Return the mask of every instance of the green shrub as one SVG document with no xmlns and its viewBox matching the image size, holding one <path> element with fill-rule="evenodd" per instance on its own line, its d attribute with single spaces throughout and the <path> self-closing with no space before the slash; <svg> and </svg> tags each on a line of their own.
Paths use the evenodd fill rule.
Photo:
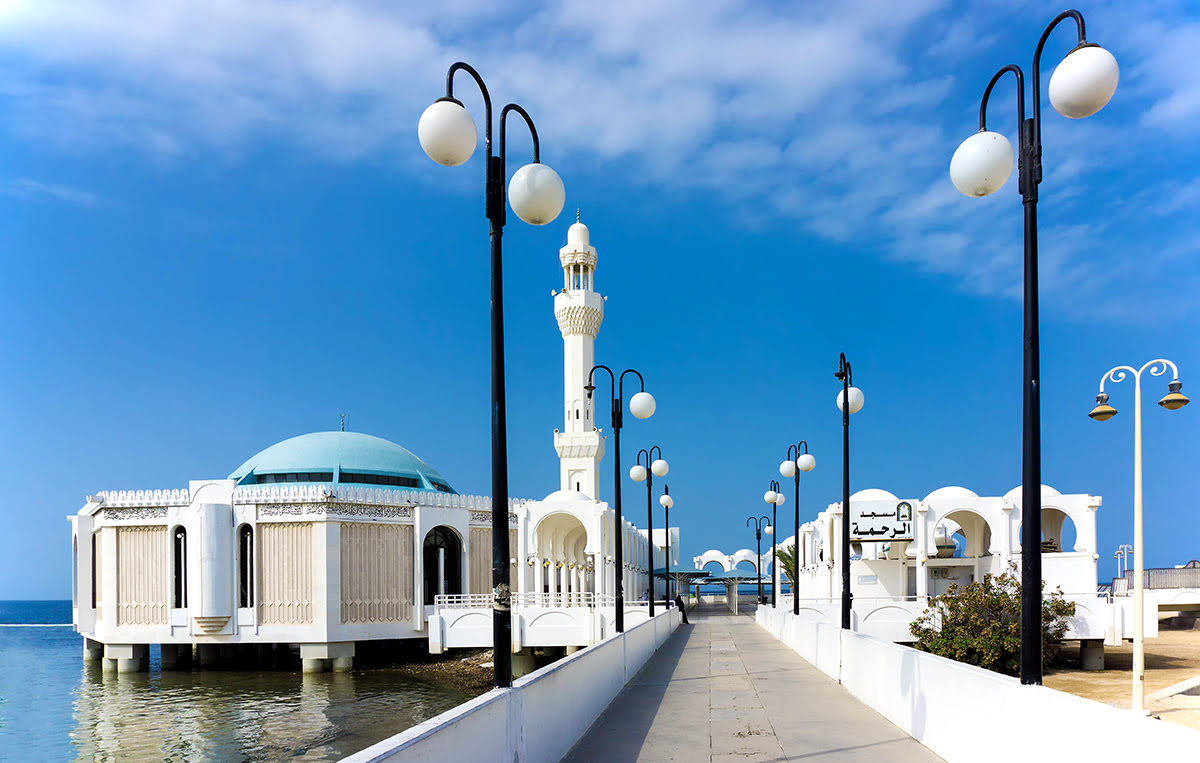
<svg viewBox="0 0 1200 763">
<path fill-rule="evenodd" d="M 1004 574 L 987 576 L 964 587 L 953 584 L 940 596 L 931 599 L 927 608 L 911 625 L 911 633 L 918 638 L 916 648 L 941 656 L 1009 675 L 1019 675 L 1020 655 L 1021 583 L 1014 563 Z M 1076 603 L 1066 601 L 1059 589 L 1046 598 L 1043 581 L 1042 618 L 1043 632 L 1042 637 L 1043 669 L 1049 665 L 1060 650 L 1062 638 L 1068 627 L 1067 619 L 1075 615 Z"/>
</svg>

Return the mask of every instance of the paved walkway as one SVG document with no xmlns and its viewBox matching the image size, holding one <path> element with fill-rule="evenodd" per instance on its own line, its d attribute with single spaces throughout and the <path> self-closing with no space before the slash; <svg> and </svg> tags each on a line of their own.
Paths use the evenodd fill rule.
<svg viewBox="0 0 1200 763">
<path fill-rule="evenodd" d="M 681 626 L 616 698 L 564 761 L 886 761 L 899 763 L 941 760 L 757 625 L 749 615 L 734 616 L 722 604 L 689 612 L 693 625 Z"/>
</svg>

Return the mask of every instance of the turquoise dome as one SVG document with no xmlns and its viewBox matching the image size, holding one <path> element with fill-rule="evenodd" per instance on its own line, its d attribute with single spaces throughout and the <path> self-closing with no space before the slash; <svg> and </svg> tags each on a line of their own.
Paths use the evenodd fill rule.
<svg viewBox="0 0 1200 763">
<path fill-rule="evenodd" d="M 266 448 L 249 459 L 229 476 L 240 485 L 288 483 L 332 483 L 457 493 L 437 471 L 406 449 L 388 440 L 357 432 L 330 431 L 306 434 L 288 439 Z"/>
</svg>

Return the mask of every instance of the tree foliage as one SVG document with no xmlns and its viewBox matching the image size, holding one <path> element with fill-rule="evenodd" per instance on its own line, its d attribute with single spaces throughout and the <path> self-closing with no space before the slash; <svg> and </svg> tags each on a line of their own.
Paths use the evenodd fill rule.
<svg viewBox="0 0 1200 763">
<path fill-rule="evenodd" d="M 911 625 L 911 633 L 918 638 L 916 648 L 941 656 L 1011 675 L 1019 675 L 1020 654 L 1021 583 L 1014 564 L 1001 575 L 987 574 L 982 581 L 973 582 L 964 587 L 952 583 L 945 593 L 930 600 L 928 607 Z M 1043 668 L 1049 665 L 1060 650 L 1062 638 L 1068 627 L 1068 618 L 1075 616 L 1076 604 L 1065 600 L 1059 588 L 1047 598 L 1043 580 L 1042 615 L 1042 656 Z"/>
<path fill-rule="evenodd" d="M 782 574 L 789 583 L 794 585 L 795 581 L 795 571 L 796 561 L 794 551 L 794 546 L 785 546 L 776 550 L 776 558 Z"/>
</svg>

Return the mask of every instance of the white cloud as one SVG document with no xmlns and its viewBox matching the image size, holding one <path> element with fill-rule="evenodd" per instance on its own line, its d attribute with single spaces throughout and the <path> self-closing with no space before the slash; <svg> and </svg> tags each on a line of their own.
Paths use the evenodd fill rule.
<svg viewBox="0 0 1200 763">
<path fill-rule="evenodd" d="M 118 145 L 166 159 L 212 151 L 237 153 L 280 140 L 336 161 L 398 154 L 403 162 L 422 161 L 411 132 L 418 114 L 441 90 L 446 65 L 459 57 L 477 64 L 499 104 L 512 100 L 525 104 L 538 122 L 547 162 L 572 173 L 634 171 L 614 183 L 718 190 L 757 227 L 770 213 L 837 242 L 872 241 L 881 256 L 905 261 L 981 294 L 1019 295 L 1021 263 L 1015 178 L 991 200 L 958 197 L 945 176 L 948 160 L 959 140 L 973 131 L 977 98 L 994 67 L 1032 54 L 1033 39 L 1015 41 L 1029 30 L 997 2 L 855 2 L 769 8 L 728 0 L 699 3 L 682 0 L 561 0 L 515 13 L 509 5 L 475 0 L 426 5 L 383 2 L 188 0 L 24 0 L 0 12 L 0 95 L 16 105 L 16 126 L 24 136 L 78 151 Z M 1061 215 L 1043 221 L 1047 258 L 1044 291 L 1085 305 L 1113 285 L 1110 249 L 1145 223 L 1134 209 L 1105 210 L 1103 202 L 1125 197 L 1113 170 L 1137 168 L 1138 154 L 1128 138 L 1129 129 L 1158 130 L 1158 147 L 1189 144 L 1200 108 L 1200 76 L 1188 53 L 1200 26 L 1162 18 L 1178 12 L 1167 4 L 1159 14 L 1115 3 L 1088 12 L 1091 32 L 1116 52 L 1124 67 L 1120 102 L 1095 120 L 1069 124 L 1047 111 L 1044 196 Z M 1185 187 L 1177 166 L 1159 162 L 1167 182 L 1138 196 L 1149 207 L 1171 204 L 1166 187 Z M 988 120 L 1012 129 L 1011 83 L 1006 82 Z M 472 110 L 479 101 L 464 78 L 460 95 Z M 1186 241 L 1200 239 L 1194 225 L 1174 232 Z M 1070 32 L 1060 31 L 1047 50 L 1058 50 Z M 519 129 L 512 139 L 515 153 L 525 144 Z"/>
<path fill-rule="evenodd" d="M 49 184 L 26 178 L 20 178 L 10 182 L 5 190 L 13 195 L 31 199 L 45 199 L 87 207 L 93 207 L 100 204 L 100 199 L 93 193 L 63 185 Z"/>
</svg>

